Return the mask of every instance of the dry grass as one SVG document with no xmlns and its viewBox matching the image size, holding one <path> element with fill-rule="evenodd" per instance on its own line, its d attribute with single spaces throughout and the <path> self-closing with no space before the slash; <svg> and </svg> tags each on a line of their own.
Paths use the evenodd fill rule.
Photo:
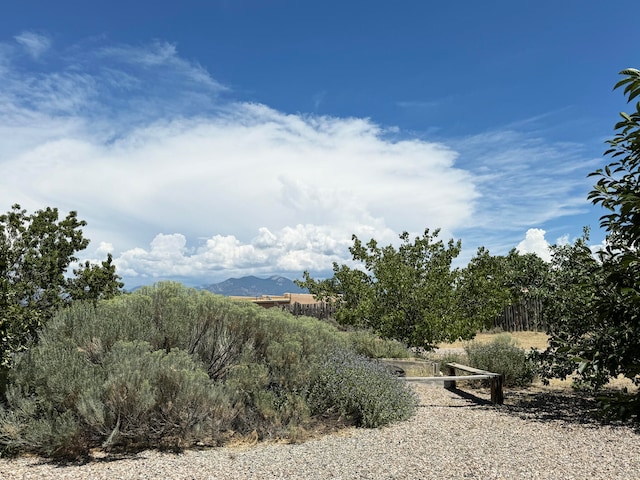
<svg viewBox="0 0 640 480">
<path fill-rule="evenodd" d="M 637 393 L 639 389 L 631 380 L 621 375 L 616 378 L 611 378 L 608 383 L 604 387 L 605 391 L 626 391 L 630 393 Z M 573 382 L 574 376 L 569 376 L 566 380 L 556 379 L 549 379 L 549 385 L 543 386 L 541 381 L 537 379 L 534 383 L 534 386 L 544 390 L 573 390 Z"/>
<path fill-rule="evenodd" d="M 534 348 L 541 350 L 545 350 L 547 348 L 548 336 L 543 332 L 521 331 L 523 332 L 499 333 L 481 333 L 477 334 L 473 341 L 481 343 L 489 343 L 499 336 L 509 335 L 511 337 L 516 341 L 518 346 L 526 350 Z M 438 348 L 463 348 L 466 342 L 461 341 L 450 343 L 444 343 L 438 344 Z"/>
</svg>

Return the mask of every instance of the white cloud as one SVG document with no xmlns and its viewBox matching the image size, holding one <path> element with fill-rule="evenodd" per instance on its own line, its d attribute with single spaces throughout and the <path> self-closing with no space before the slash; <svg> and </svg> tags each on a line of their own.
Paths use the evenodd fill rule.
<svg viewBox="0 0 640 480">
<path fill-rule="evenodd" d="M 287 115 L 265 108 L 238 104 L 235 113 L 225 117 L 161 122 L 137 129 L 115 142 L 106 145 L 84 135 L 45 142 L 4 163 L 8 178 L 14 178 L 16 190 L 11 194 L 46 192 L 49 197 L 64 198 L 68 204 L 102 205 L 119 213 L 160 228 L 168 222 L 174 230 L 205 236 L 214 228 L 242 235 L 255 232 L 258 227 L 281 228 L 291 223 L 338 224 L 353 228 L 361 223 L 387 225 L 397 231 L 406 228 L 418 231 L 430 224 L 453 230 L 471 215 L 476 194 L 471 176 L 453 166 L 454 153 L 449 150 L 420 141 L 393 143 L 384 141 L 376 127 L 361 120 L 326 118 L 305 118 Z M 25 172 L 30 172 L 30 186 L 20 184 Z M 246 116 L 253 112 L 252 124 L 246 125 Z"/>
<path fill-rule="evenodd" d="M 530 253 L 534 253 L 548 263 L 551 259 L 550 246 L 545 237 L 545 231 L 538 228 L 532 228 L 527 231 L 525 239 L 516 246 L 516 250 L 521 254 Z"/>
<path fill-rule="evenodd" d="M 51 47 L 51 40 L 46 36 L 32 32 L 26 31 L 14 37 L 14 38 L 18 44 L 22 46 L 32 58 L 37 59 Z"/>
<path fill-rule="evenodd" d="M 456 231 L 468 245 L 484 245 L 492 251 L 506 252 L 521 240 L 521 232 L 527 229 L 555 223 L 554 229 L 566 230 L 571 223 L 572 216 L 589 214 L 592 206 L 585 200 L 593 182 L 586 176 L 598 163 L 600 159 L 585 157 L 584 146 L 570 143 L 549 142 L 533 133 L 511 130 L 495 130 L 457 140 L 452 143 L 460 153 L 457 165 L 472 174 L 480 196 L 477 200 L 475 213 L 465 228 Z M 572 234 L 579 235 L 582 224 Z"/>
<path fill-rule="evenodd" d="M 207 282 L 235 273 L 258 274 L 329 270 L 333 261 L 347 262 L 352 233 L 364 240 L 375 238 L 382 244 L 396 243 L 402 230 L 418 235 L 426 229 L 442 228 L 441 238 L 447 239 L 455 233 L 496 229 L 512 232 L 579 209 L 575 186 L 562 177 L 548 185 L 544 172 L 536 167 L 542 156 L 552 158 L 541 143 L 524 144 L 521 137 L 476 137 L 459 142 L 457 150 L 443 144 L 402 137 L 397 128 L 381 126 L 368 119 L 282 113 L 265 105 L 220 100 L 219 94 L 226 90 L 199 65 L 182 59 L 173 44 L 157 42 L 144 46 L 105 46 L 74 56 L 73 49 L 65 53 L 60 69 L 24 72 L 11 68 L 10 60 L 0 71 L 0 133 L 4 139 L 0 146 L 0 202 L 8 206 L 16 202 L 29 209 L 56 206 L 63 211 L 76 210 L 88 223 L 85 232 L 97 247 L 87 253 L 95 257 L 112 253 L 120 274 L 129 279 L 186 278 Z M 514 166 L 514 158 L 528 158 Z"/>
<path fill-rule="evenodd" d="M 517 131 L 495 131 L 469 137 L 455 144 L 462 151 L 460 163 L 476 174 L 483 195 L 479 202 L 481 206 L 481 215 L 475 218 L 478 224 L 486 225 L 489 217 L 503 219 L 494 228 L 511 227 L 518 224 L 522 227 L 539 225 L 551 219 L 583 213 L 590 207 L 585 200 L 591 182 L 586 178 L 591 162 L 586 161 L 579 145 L 549 143 Z"/>
<path fill-rule="evenodd" d="M 263 248 L 267 248 L 275 246 L 277 242 L 277 237 L 265 227 L 259 227 L 259 234 L 251 242 L 259 249 Z"/>
<path fill-rule="evenodd" d="M 221 91 L 228 89 L 213 79 L 203 67 L 196 63 L 190 62 L 180 57 L 175 45 L 168 42 L 155 41 L 148 45 L 135 47 L 128 45 L 108 46 L 99 50 L 98 55 L 107 59 L 116 60 L 135 67 L 141 67 L 146 69 L 169 68 L 165 73 L 171 76 L 171 72 L 200 85 L 205 85 L 214 90 Z M 129 83 L 132 78 L 128 78 Z"/>
<path fill-rule="evenodd" d="M 263 227 L 252 241 L 245 243 L 233 235 L 215 235 L 202 242 L 197 248 L 189 249 L 185 237 L 181 234 L 159 234 L 153 240 L 148 249 L 134 248 L 122 253 L 115 261 L 119 271 L 128 277 L 163 278 L 170 276 L 206 278 L 215 278 L 221 271 L 228 277 L 240 272 L 244 274 L 269 274 L 275 271 L 282 273 L 289 272 L 294 276 L 300 276 L 304 270 L 318 271 L 330 269 L 333 261 L 344 261 L 350 241 L 349 236 L 343 231 L 329 227 L 320 227 L 312 225 L 298 225 L 294 227 L 286 227 L 275 233 Z"/>
<path fill-rule="evenodd" d="M 106 256 L 108 253 L 112 253 L 114 249 L 113 245 L 110 243 L 102 241 L 100 241 L 99 244 L 98 248 L 96 249 L 96 253 L 102 256 L 102 255 Z"/>
</svg>

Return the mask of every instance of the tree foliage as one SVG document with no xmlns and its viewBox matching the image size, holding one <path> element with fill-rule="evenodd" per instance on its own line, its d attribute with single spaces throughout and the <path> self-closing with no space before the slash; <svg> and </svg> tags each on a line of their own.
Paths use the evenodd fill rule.
<svg viewBox="0 0 640 480">
<path fill-rule="evenodd" d="M 604 154 L 613 160 L 602 169 L 595 170 L 591 175 L 599 178 L 589 197 L 595 204 L 599 204 L 611 212 L 601 217 L 601 225 L 607 232 L 607 247 L 600 254 L 605 278 L 596 298 L 596 312 L 600 327 L 600 333 L 594 346 L 586 352 L 584 363 L 589 370 L 603 370 L 612 375 L 622 374 L 640 384 L 640 143 L 640 102 L 636 102 L 634 113 L 620 113 L 622 120 L 615 125 L 616 134 L 613 139 L 607 141 L 610 147 Z M 640 70 L 627 68 L 620 73 L 625 77 L 615 85 L 614 89 L 623 87 L 629 103 L 640 94 Z"/>
<path fill-rule="evenodd" d="M 383 337 L 399 340 L 410 346 L 430 349 L 440 342 L 471 338 L 480 330 L 492 327 L 495 319 L 506 306 L 520 302 L 528 297 L 541 295 L 548 273 L 548 265 L 535 254 L 520 254 L 514 249 L 506 256 L 492 256 L 486 248 L 481 247 L 465 268 L 453 268 L 452 264 L 461 251 L 461 241 L 450 240 L 446 243 L 438 239 L 439 229 L 431 233 L 427 228 L 423 235 L 411 240 L 407 231 L 400 235 L 401 244 L 397 248 L 392 245 L 381 247 L 374 238 L 365 244 L 355 234 L 350 249 L 356 268 L 334 263 L 332 278 L 320 280 L 313 279 L 308 272 L 304 272 L 302 281 L 295 282 L 300 286 L 307 289 L 319 300 L 336 303 L 336 319 L 339 323 L 372 330 Z"/>
<path fill-rule="evenodd" d="M 491 255 L 488 249 L 480 247 L 475 255 L 461 272 L 458 284 L 458 290 L 459 306 L 469 318 L 482 318 L 482 323 L 488 326 L 511 301 L 511 294 L 507 284 L 506 275 L 506 264 L 505 257 Z"/>
<path fill-rule="evenodd" d="M 458 283 L 457 292 L 462 315 L 471 318 L 475 318 L 484 326 L 490 328 L 496 318 L 507 306 L 521 303 L 530 298 L 542 298 L 546 293 L 546 280 L 548 275 L 549 267 L 539 256 L 533 253 L 520 254 L 516 249 L 512 249 L 506 256 L 492 256 L 486 248 L 480 247 L 469 263 L 461 272 L 461 276 Z"/>
<path fill-rule="evenodd" d="M 640 243 L 640 101 L 635 104 L 636 111 L 630 114 L 624 112 L 620 113 L 622 120 L 615 125 L 616 134 L 613 139 L 606 141 L 610 148 L 603 155 L 612 157 L 612 161 L 602 169 L 598 169 L 589 176 L 600 177 L 589 196 L 594 204 L 598 204 L 612 212 L 601 217 L 601 225 L 608 233 L 609 247 L 606 252 L 607 257 L 624 261 L 627 267 L 637 256 Z M 626 77 L 618 82 L 614 89 L 625 86 L 624 93 L 630 101 L 640 94 L 640 70 L 628 69 L 620 73 Z"/>
<path fill-rule="evenodd" d="M 572 244 L 551 246 L 551 266 L 548 279 L 548 290 L 544 304 L 544 314 L 549 336 L 549 348 L 539 356 L 540 369 L 543 379 L 556 378 L 565 378 L 576 371 L 585 355 L 585 350 L 592 348 L 599 335 L 600 322 L 596 314 L 596 300 L 599 290 L 602 286 L 602 264 L 597 261 L 589 247 L 589 230 L 585 228 L 583 235 Z M 584 382 L 602 385 L 609 377 L 601 370 L 588 370 L 580 368 Z"/>
<path fill-rule="evenodd" d="M 512 249 L 504 259 L 505 264 L 504 279 L 505 285 L 510 293 L 510 303 L 517 303 L 532 297 L 541 298 L 546 297 L 548 289 L 547 286 L 549 270 L 549 265 L 541 257 L 534 253 L 519 253 L 516 249 Z"/>
<path fill-rule="evenodd" d="M 111 253 L 108 253 L 107 259 L 97 264 L 92 264 L 88 261 L 76 269 L 72 269 L 75 276 L 68 279 L 66 294 L 73 300 L 90 300 L 95 304 L 98 300 L 111 298 L 120 293 L 124 285 L 120 280 L 116 272 Z"/>
<path fill-rule="evenodd" d="M 9 367 L 13 353 L 25 348 L 45 322 L 52 317 L 56 309 L 75 299 L 85 300 L 109 297 L 118 293 L 123 286 L 115 272 L 111 256 L 99 266 L 87 263 L 73 271 L 76 277 L 66 278 L 67 269 L 77 260 L 76 253 L 86 248 L 90 241 L 83 236 L 82 229 L 87 223 L 78 219 L 75 210 L 60 220 L 57 208 L 48 208 L 29 214 L 16 203 L 7 214 L 0 215 L 0 367 Z"/>
<path fill-rule="evenodd" d="M 336 318 L 340 323 L 373 330 L 385 338 L 394 338 L 412 346 L 431 348 L 440 341 L 470 338 L 475 332 L 478 326 L 474 321 L 461 315 L 456 294 L 456 285 L 460 274 L 459 270 L 452 268 L 452 262 L 460 253 L 461 243 L 450 240 L 446 244 L 438 239 L 439 229 L 431 233 L 427 228 L 423 235 L 411 240 L 407 231 L 400 235 L 401 244 L 397 248 L 392 245 L 381 247 L 374 238 L 365 244 L 354 234 L 350 251 L 354 261 L 359 264 L 358 269 L 334 263 L 332 279 L 314 280 L 307 271 L 298 285 L 307 289 L 318 298 L 337 302 Z"/>
<path fill-rule="evenodd" d="M 610 157 L 611 162 L 589 175 L 598 179 L 588 197 L 594 204 L 603 206 L 609 212 L 601 217 L 601 226 L 607 233 L 606 246 L 599 254 L 599 263 L 592 259 L 583 239 L 564 249 L 555 249 L 554 256 L 556 263 L 565 267 L 562 274 L 556 274 L 555 286 L 558 300 L 551 330 L 551 347 L 546 353 L 549 365 L 557 370 L 548 371 L 547 375 L 565 375 L 575 369 L 586 384 L 598 388 L 605 384 L 609 378 L 623 375 L 640 385 L 640 105 L 638 101 L 634 113 L 620 113 L 622 120 L 615 124 L 615 136 L 606 142 L 609 146 L 604 155 Z M 626 69 L 619 73 L 625 77 L 615 85 L 614 90 L 622 87 L 629 102 L 640 95 L 640 70 Z M 633 403 L 637 408 L 640 404 L 637 397 Z"/>
</svg>

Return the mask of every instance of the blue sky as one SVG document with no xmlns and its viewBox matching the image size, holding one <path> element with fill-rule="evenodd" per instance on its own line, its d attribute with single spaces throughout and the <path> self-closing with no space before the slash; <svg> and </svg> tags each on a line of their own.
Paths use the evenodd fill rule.
<svg viewBox="0 0 640 480">
<path fill-rule="evenodd" d="M 392 244 L 403 230 L 416 234 L 441 227 L 441 237 L 463 240 L 462 265 L 483 245 L 494 254 L 506 254 L 512 247 L 547 255 L 546 245 L 574 240 L 589 225 L 594 246 L 604 241 L 597 220 L 604 212 L 585 200 L 592 182 L 586 174 L 603 165 L 604 141 L 611 136 L 618 112 L 627 109 L 622 93 L 611 91 L 621 69 L 640 66 L 635 36 L 640 9 L 637 1 L 444 2 L 163 1 L 22 1 L 0 6 L 0 200 L 5 212 L 15 202 L 30 210 L 51 206 L 76 211 L 89 223 L 84 232 L 92 241 L 82 258 L 98 260 L 111 252 L 128 287 L 170 278 L 197 285 L 248 274 L 298 277 L 305 268 L 322 277 L 335 261 L 348 262 L 352 234 Z"/>
</svg>

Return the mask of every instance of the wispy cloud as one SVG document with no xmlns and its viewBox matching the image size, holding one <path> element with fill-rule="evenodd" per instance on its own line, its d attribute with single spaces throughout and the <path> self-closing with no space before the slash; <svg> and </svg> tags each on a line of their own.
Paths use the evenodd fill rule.
<svg viewBox="0 0 640 480">
<path fill-rule="evenodd" d="M 522 131 L 505 130 L 489 132 L 454 141 L 455 147 L 461 152 L 460 165 L 474 173 L 481 196 L 478 200 L 478 214 L 470 226 L 474 228 L 491 228 L 497 230 L 511 230 L 539 226 L 550 219 L 582 213 L 590 209 L 585 197 L 590 186 L 587 174 L 599 160 L 587 157 L 582 145 L 550 142 Z"/>
<path fill-rule="evenodd" d="M 43 55 L 51 46 L 51 42 L 50 38 L 44 35 L 33 32 L 25 31 L 14 37 L 16 42 L 25 49 L 25 50 L 32 58 L 37 59 Z"/>
<path fill-rule="evenodd" d="M 396 102 L 396 106 L 403 108 L 410 109 L 429 109 L 433 108 L 438 107 L 443 103 L 443 100 L 434 100 L 430 101 L 416 100 L 408 100 L 404 101 L 400 101 Z"/>
<path fill-rule="evenodd" d="M 313 105 L 313 110 L 316 111 L 318 110 L 325 100 L 326 96 L 327 96 L 327 92 L 323 90 L 314 94 L 312 97 Z"/>
<path fill-rule="evenodd" d="M 176 45 L 168 42 L 155 41 L 148 45 L 140 46 L 121 45 L 103 47 L 96 52 L 98 56 L 134 67 L 152 70 L 162 68 L 166 74 L 179 76 L 182 82 L 188 80 L 196 84 L 209 87 L 212 92 L 220 92 L 228 89 L 212 78 L 206 70 L 198 63 L 185 60 L 179 56 Z"/>
</svg>

